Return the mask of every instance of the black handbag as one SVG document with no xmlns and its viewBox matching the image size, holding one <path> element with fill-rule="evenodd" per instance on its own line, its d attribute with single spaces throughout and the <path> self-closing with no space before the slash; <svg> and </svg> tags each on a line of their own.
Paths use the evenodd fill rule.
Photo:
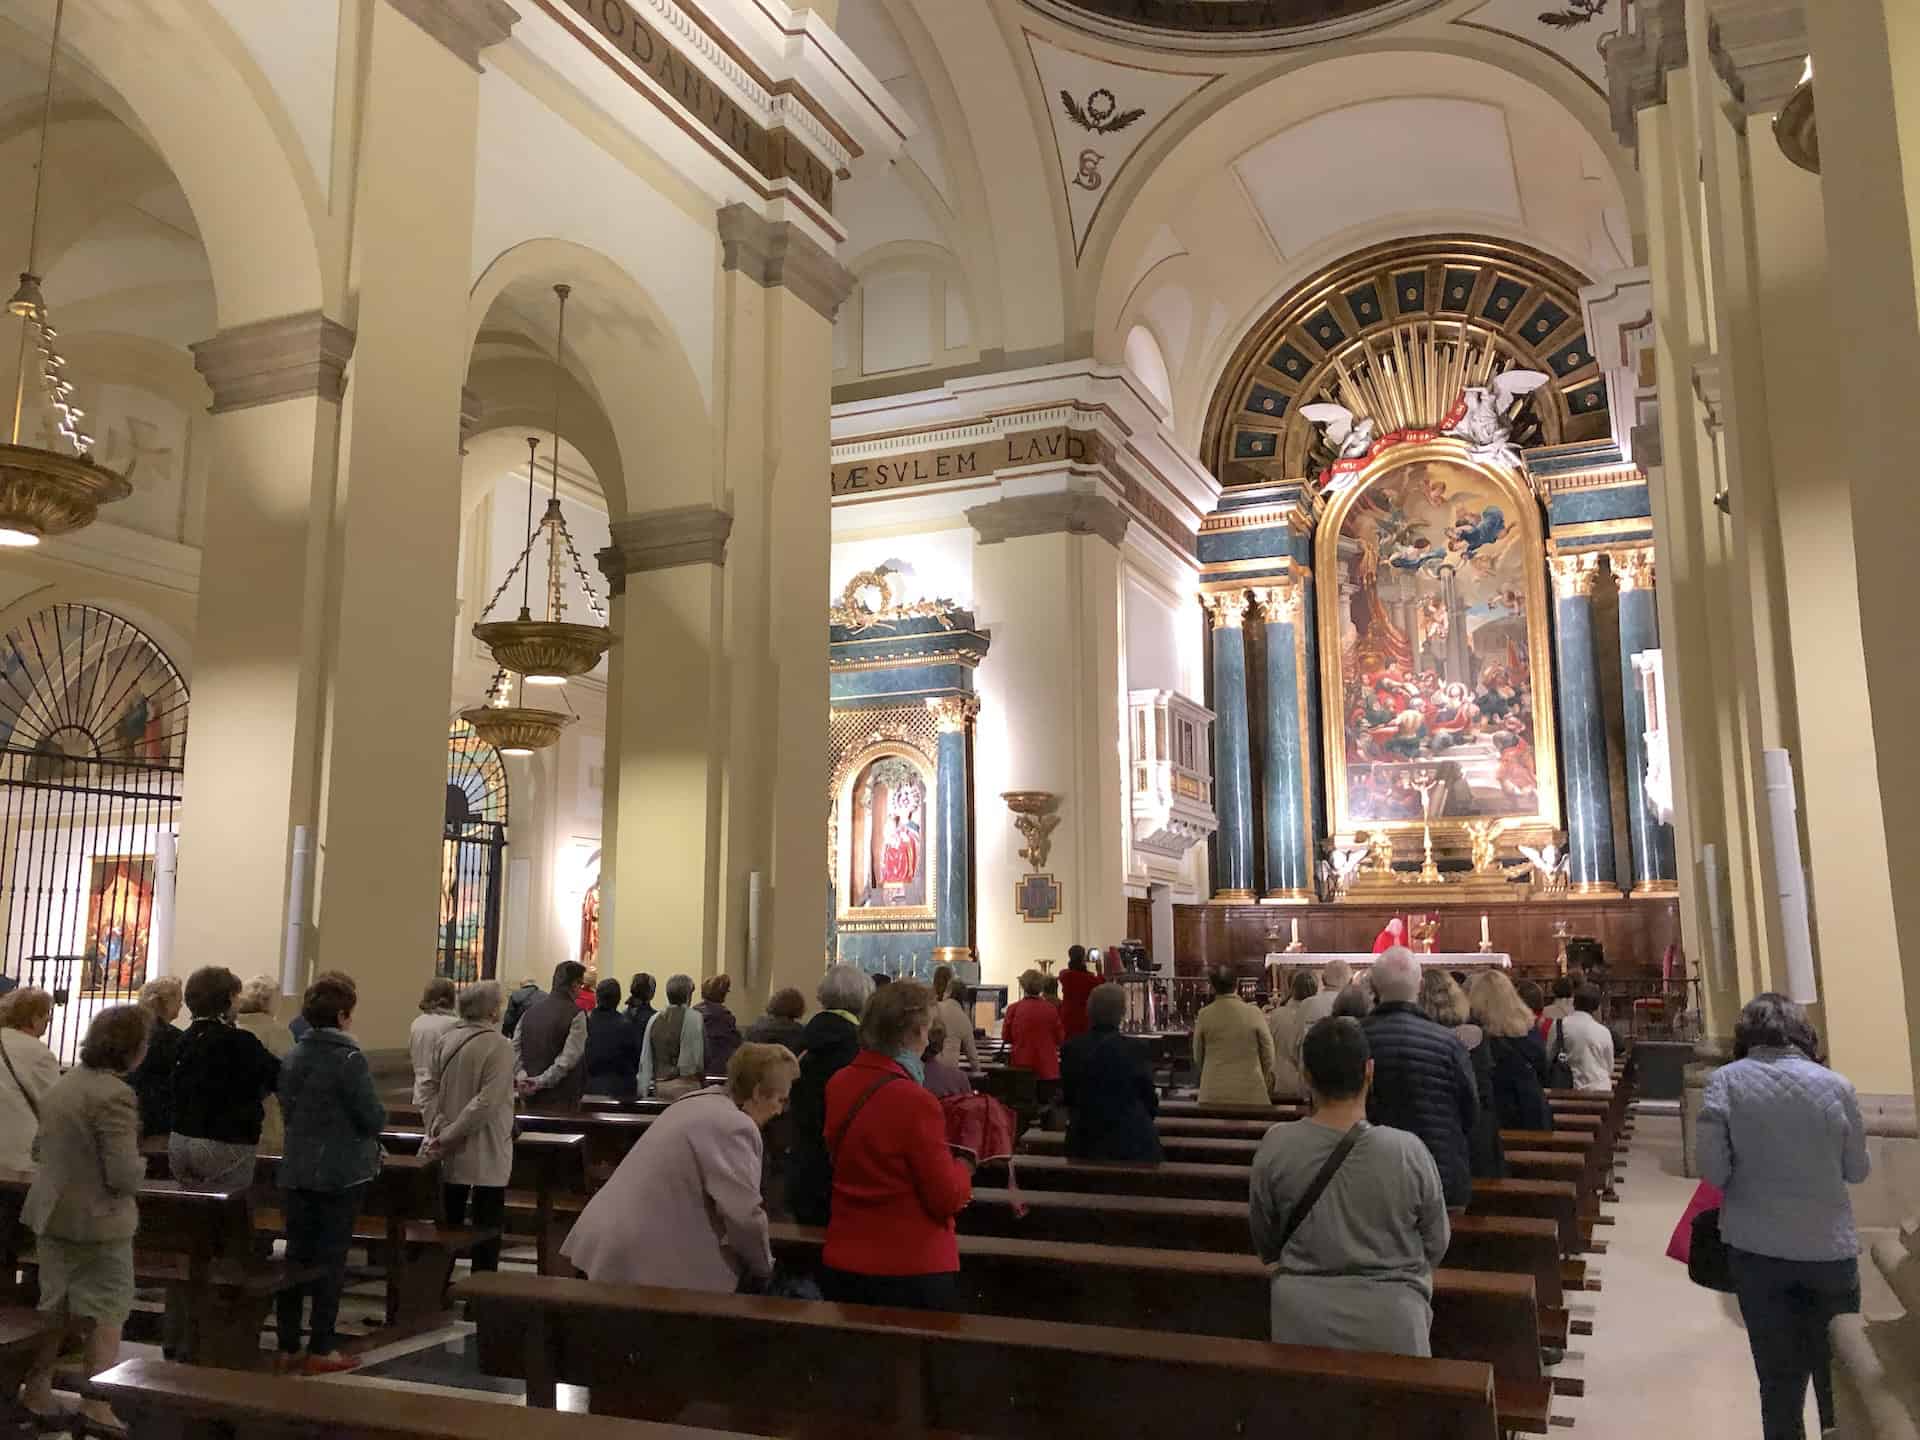
<svg viewBox="0 0 1920 1440">
<path fill-rule="evenodd" d="M 1722 1293 L 1730 1293 L 1734 1291 L 1729 1249 L 1722 1237 L 1720 1227 L 1721 1210 L 1717 1208 L 1700 1212 L 1692 1219 L 1688 1266 L 1689 1279 L 1696 1285 Z"/>
<path fill-rule="evenodd" d="M 1548 1089 L 1565 1090 L 1574 1088 L 1574 1079 L 1571 1065 L 1564 1047 L 1563 1022 L 1557 1019 L 1550 1033 L 1549 1071 L 1547 1085 Z"/>
</svg>

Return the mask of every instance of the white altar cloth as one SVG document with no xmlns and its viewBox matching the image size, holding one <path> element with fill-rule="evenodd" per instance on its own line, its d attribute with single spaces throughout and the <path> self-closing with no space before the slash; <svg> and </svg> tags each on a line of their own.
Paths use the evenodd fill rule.
<svg viewBox="0 0 1920 1440">
<path fill-rule="evenodd" d="M 1370 953 L 1346 952 L 1298 952 L 1270 951 L 1264 956 L 1267 966 L 1319 968 L 1335 960 L 1343 960 L 1356 969 L 1369 966 L 1379 957 Z M 1430 954 L 1414 952 L 1423 967 L 1436 967 L 1444 970 L 1478 968 L 1512 969 L 1510 955 L 1499 952 L 1484 953 L 1476 952 L 1438 952 Z"/>
</svg>

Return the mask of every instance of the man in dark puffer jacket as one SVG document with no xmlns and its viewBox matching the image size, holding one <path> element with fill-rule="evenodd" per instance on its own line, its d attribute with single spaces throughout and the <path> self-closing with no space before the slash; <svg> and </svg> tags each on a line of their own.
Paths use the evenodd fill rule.
<svg viewBox="0 0 1920 1440">
<path fill-rule="evenodd" d="M 872 979 L 853 965 L 842 963 L 829 967 L 816 992 L 822 1009 L 809 1020 L 804 1031 L 805 1049 L 789 1100 L 790 1140 L 786 1173 L 787 1205 L 795 1222 L 819 1227 L 828 1223 L 834 1174 L 824 1135 L 826 1083 L 859 1053 L 859 1019 L 873 988 Z"/>
<path fill-rule="evenodd" d="M 1415 1003 L 1422 977 L 1418 960 L 1402 946 L 1383 951 L 1371 970 L 1378 1006 L 1363 1022 L 1374 1063 L 1374 1080 L 1367 1107 L 1369 1122 L 1408 1131 L 1420 1137 L 1435 1158 L 1448 1208 L 1465 1208 L 1471 1197 L 1470 1140 L 1479 1107 L 1469 1055 L 1460 1038 L 1422 1013 Z"/>
</svg>

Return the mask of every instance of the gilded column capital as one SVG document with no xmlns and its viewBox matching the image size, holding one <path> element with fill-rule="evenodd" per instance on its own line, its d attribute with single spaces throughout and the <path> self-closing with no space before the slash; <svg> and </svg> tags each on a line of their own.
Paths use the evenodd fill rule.
<svg viewBox="0 0 1920 1440">
<path fill-rule="evenodd" d="M 1656 586 L 1655 550 L 1651 544 L 1617 548 L 1607 552 L 1621 593 L 1633 591 L 1653 591 Z"/>
<path fill-rule="evenodd" d="M 1549 556 L 1548 561 L 1556 600 L 1590 596 L 1598 571 L 1599 551 L 1584 551 L 1564 554 L 1557 553 Z"/>
<path fill-rule="evenodd" d="M 1246 591 L 1207 592 L 1201 596 L 1201 602 L 1208 616 L 1213 629 L 1242 629 L 1249 606 L 1249 597 Z"/>
<path fill-rule="evenodd" d="M 484 50 L 507 39 L 520 14 L 503 0 L 390 0 L 392 7 L 424 30 L 475 71 L 484 73 L 479 58 Z"/>
<path fill-rule="evenodd" d="M 1290 582 L 1286 584 L 1254 587 L 1250 593 L 1253 606 L 1258 608 L 1265 624 L 1297 624 L 1301 618 L 1302 596 L 1298 587 Z"/>
<path fill-rule="evenodd" d="M 981 708 L 979 696 L 970 694 L 930 697 L 925 703 L 933 715 L 938 732 L 944 734 L 964 732 Z"/>
<path fill-rule="evenodd" d="M 212 394 L 211 412 L 216 414 L 284 400 L 316 396 L 337 403 L 344 395 L 344 372 L 354 350 L 356 333 L 316 310 L 224 329 L 213 338 L 190 345 L 196 367 Z"/>
</svg>

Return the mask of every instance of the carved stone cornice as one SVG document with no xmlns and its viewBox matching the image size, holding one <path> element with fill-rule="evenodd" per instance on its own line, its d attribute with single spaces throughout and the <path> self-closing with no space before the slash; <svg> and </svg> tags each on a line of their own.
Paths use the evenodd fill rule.
<svg viewBox="0 0 1920 1440">
<path fill-rule="evenodd" d="M 344 371 L 354 349 L 355 333 L 316 311 L 225 329 L 211 339 L 190 345 L 196 367 L 213 394 L 211 413 L 218 413 L 314 395 L 337 404 L 344 394 Z"/>
<path fill-rule="evenodd" d="M 614 521 L 610 527 L 612 544 L 597 553 L 596 559 L 614 594 L 623 594 L 628 575 L 698 564 L 724 565 L 726 544 L 734 521 L 731 514 L 710 505 L 696 505 L 652 511 Z"/>
<path fill-rule="evenodd" d="M 1688 53 L 1685 26 L 1685 0 L 1640 0 L 1634 7 L 1635 29 L 1612 36 L 1604 48 L 1612 125 L 1623 146 L 1637 147 L 1637 115 L 1641 109 L 1666 102 L 1666 75 L 1687 65 Z"/>
<path fill-rule="evenodd" d="M 1656 564 L 1654 547 L 1650 544 L 1612 548 L 1607 553 L 1621 594 L 1637 591 L 1652 592 L 1656 587 Z"/>
<path fill-rule="evenodd" d="M 1213 629 L 1242 629 L 1250 606 L 1249 594 L 1244 591 L 1205 592 L 1199 597 Z"/>
<path fill-rule="evenodd" d="M 504 0 L 388 0 L 395 10 L 410 20 L 477 72 L 482 72 L 480 57 L 484 50 L 507 39 L 520 15 Z"/>
<path fill-rule="evenodd" d="M 1094 535 L 1117 547 L 1124 541 L 1130 517 L 1114 501 L 1093 493 L 1075 492 L 1052 492 L 1007 498 L 967 509 L 965 513 L 981 544 L 993 544 L 1024 537 L 1055 534 Z"/>
<path fill-rule="evenodd" d="M 1263 622 L 1270 624 L 1297 624 L 1301 616 L 1302 596 L 1297 586 L 1289 584 L 1276 586 L 1256 586 L 1251 591 L 1252 604 L 1259 609 Z"/>
<path fill-rule="evenodd" d="M 1714 0 L 1710 7 L 1708 42 L 1710 62 L 1745 115 L 1776 114 L 1802 77 L 1809 48 L 1803 0 Z"/>
<path fill-rule="evenodd" d="M 981 703 L 979 697 L 974 695 L 948 695 L 929 698 L 925 703 L 935 719 L 937 731 L 942 734 L 963 733 L 980 710 Z"/>
<path fill-rule="evenodd" d="M 1555 599 L 1563 599 L 1590 597 L 1598 574 L 1599 551 L 1550 554 L 1548 561 Z"/>
<path fill-rule="evenodd" d="M 723 269 L 743 272 L 765 288 L 784 288 L 831 323 L 856 284 L 853 275 L 816 241 L 789 221 L 770 221 L 746 204 L 734 203 L 718 211 L 718 228 L 723 250 Z"/>
</svg>

